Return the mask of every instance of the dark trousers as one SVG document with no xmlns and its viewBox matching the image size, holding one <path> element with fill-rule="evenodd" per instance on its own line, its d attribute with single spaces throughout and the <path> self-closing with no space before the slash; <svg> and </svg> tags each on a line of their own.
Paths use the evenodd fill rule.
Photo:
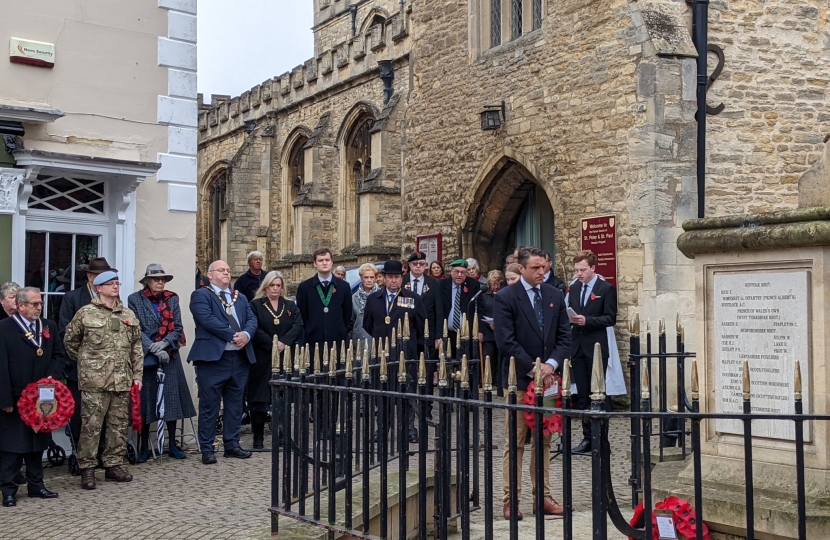
<svg viewBox="0 0 830 540">
<path fill-rule="evenodd" d="M 250 365 L 243 351 L 225 351 L 219 361 L 201 361 L 195 362 L 199 400 L 198 438 L 201 452 L 213 452 L 220 402 L 223 408 L 223 441 L 225 451 L 240 447 L 239 443 L 244 394 L 248 379 Z"/>
<path fill-rule="evenodd" d="M 481 362 L 480 377 L 483 384 L 484 372 L 484 360 L 488 355 L 490 358 L 491 371 L 493 379 L 492 384 L 497 390 L 497 395 L 502 396 L 502 389 L 507 386 L 506 380 L 502 385 L 501 376 L 501 367 L 498 350 L 495 341 L 483 341 L 483 348 L 484 358 Z"/>
<path fill-rule="evenodd" d="M 586 410 L 590 409 L 591 403 L 591 382 L 593 358 L 580 353 L 572 357 L 572 371 L 575 383 L 577 387 L 577 396 L 576 409 L 582 410 Z M 591 422 L 583 419 L 582 424 L 583 438 L 590 440 L 591 436 Z M 607 368 L 607 359 L 603 360 L 603 373 Z M 606 399 L 606 411 L 608 401 Z"/>
<path fill-rule="evenodd" d="M 26 465 L 26 475 L 29 491 L 35 491 L 44 488 L 42 465 L 41 461 L 43 452 L 21 453 L 5 453 L 0 453 L 0 490 L 4 496 L 15 496 L 18 487 L 14 480 L 15 476 L 19 473 L 24 462 Z"/>
</svg>

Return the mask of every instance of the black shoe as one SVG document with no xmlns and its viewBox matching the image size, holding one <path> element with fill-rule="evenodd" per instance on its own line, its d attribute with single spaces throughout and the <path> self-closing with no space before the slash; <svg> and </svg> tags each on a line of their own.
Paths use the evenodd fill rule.
<svg viewBox="0 0 830 540">
<path fill-rule="evenodd" d="M 573 448 L 572 453 L 577 454 L 587 454 L 591 452 L 592 446 L 590 439 L 583 439 L 579 444 L 579 445 Z"/>
<path fill-rule="evenodd" d="M 264 449 L 264 438 L 259 438 L 255 437 L 253 441 L 253 449 Z"/>
<path fill-rule="evenodd" d="M 214 452 L 202 452 L 202 463 L 206 465 L 211 464 L 216 464 L 217 462 Z"/>
<path fill-rule="evenodd" d="M 51 499 L 58 498 L 58 494 L 49 490 L 45 488 L 42 488 L 38 490 L 28 490 L 28 497 L 32 498 Z"/>
<path fill-rule="evenodd" d="M 243 459 L 250 458 L 252 454 L 250 451 L 246 451 L 239 447 L 237 447 L 229 450 L 225 450 L 223 454 L 225 458 L 238 458 Z"/>
<path fill-rule="evenodd" d="M 14 479 L 14 483 L 18 485 L 24 485 L 28 482 L 27 481 L 26 477 L 22 470 L 15 475 Z"/>
<path fill-rule="evenodd" d="M 408 437 L 408 442 L 412 444 L 416 444 L 419 443 L 419 435 L 416 430 L 415 432 L 410 431 Z"/>
<path fill-rule="evenodd" d="M 16 500 L 14 496 L 10 495 L 8 496 L 4 496 L 2 505 L 5 507 L 12 507 L 16 506 Z"/>
</svg>

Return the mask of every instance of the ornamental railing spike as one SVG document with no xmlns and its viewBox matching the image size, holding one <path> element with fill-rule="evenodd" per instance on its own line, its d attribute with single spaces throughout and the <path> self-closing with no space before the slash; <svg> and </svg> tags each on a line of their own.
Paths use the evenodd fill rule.
<svg viewBox="0 0 830 540">
<path fill-rule="evenodd" d="M 491 362 L 490 356 L 486 354 L 485 358 L 485 362 L 483 378 L 483 390 L 486 392 L 491 392 L 493 389 L 493 382 Z"/>
<path fill-rule="evenodd" d="M 511 356 L 509 361 L 508 384 L 508 391 L 514 394 L 517 390 L 517 379 L 516 372 L 515 357 Z"/>
<path fill-rule="evenodd" d="M 535 394 L 538 395 L 542 395 L 544 391 L 544 378 L 542 370 L 542 366 L 541 357 L 536 357 L 534 378 Z"/>
<path fill-rule="evenodd" d="M 606 390 L 605 375 L 603 367 L 601 346 L 599 343 L 595 343 L 594 348 L 591 383 L 591 388 L 592 392 L 591 396 L 591 400 L 596 401 L 604 401 L 606 396 L 605 391 Z"/>
<path fill-rule="evenodd" d="M 427 384 L 427 376 L 425 356 L 424 352 L 422 351 L 419 356 L 418 379 L 418 385 L 423 386 Z"/>
</svg>

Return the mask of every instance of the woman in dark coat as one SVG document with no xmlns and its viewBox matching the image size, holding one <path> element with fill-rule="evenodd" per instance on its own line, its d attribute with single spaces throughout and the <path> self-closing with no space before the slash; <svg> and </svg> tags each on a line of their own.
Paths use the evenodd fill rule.
<svg viewBox="0 0 830 540">
<path fill-rule="evenodd" d="M 499 354 L 495 340 L 493 322 L 493 309 L 496 295 L 499 291 L 504 278 L 503 274 L 497 270 L 492 270 L 487 277 L 487 284 L 490 289 L 478 297 L 477 306 L 479 320 L 479 339 L 483 345 L 483 353 L 485 357 L 490 355 L 491 365 L 491 371 L 493 375 L 493 384 L 498 390 L 498 395 L 502 396 L 502 385 L 500 379 L 501 368 L 500 363 Z"/>
<path fill-rule="evenodd" d="M 278 271 L 271 271 L 264 278 L 251 303 L 251 307 L 258 322 L 258 327 L 252 340 L 256 359 L 256 363 L 250 368 L 247 390 L 247 397 L 251 418 L 253 437 L 253 449 L 260 449 L 264 448 L 264 428 L 271 399 L 271 390 L 269 384 L 271 373 L 273 341 L 274 335 L 278 336 L 278 345 L 281 359 L 286 347 L 302 344 L 303 330 L 303 322 L 296 304 L 282 296 L 285 286 L 282 276 Z"/>
<path fill-rule="evenodd" d="M 178 348 L 185 344 L 178 294 L 165 289 L 166 283 L 173 279 L 172 275 L 166 273 L 160 264 L 153 263 L 147 266 L 145 277 L 139 281 L 145 288 L 128 296 L 128 305 L 138 318 L 142 333 L 142 346 L 145 357 L 141 393 L 141 408 L 143 425 L 137 459 L 138 463 L 146 462 L 149 456 L 148 451 L 150 424 L 154 422 L 165 422 L 168 432 L 168 454 L 175 459 L 183 459 L 187 456 L 176 443 L 176 424 L 178 420 L 195 416 L 196 412 L 185 376 Z M 161 366 L 164 374 L 164 418 L 158 418 L 156 407 L 158 390 L 158 371 Z M 165 429 L 160 425 L 156 429 Z"/>
</svg>

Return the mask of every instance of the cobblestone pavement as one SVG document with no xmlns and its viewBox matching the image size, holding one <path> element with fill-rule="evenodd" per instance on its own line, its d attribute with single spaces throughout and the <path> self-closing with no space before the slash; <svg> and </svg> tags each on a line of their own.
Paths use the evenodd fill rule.
<svg viewBox="0 0 830 540">
<path fill-rule="evenodd" d="M 125 468 L 135 476 L 133 482 L 127 484 L 105 483 L 102 470 L 97 471 L 98 489 L 90 492 L 81 490 L 79 477 L 70 476 L 66 466 L 47 468 L 46 487 L 60 493 L 60 498 L 55 500 L 27 499 L 24 486 L 18 493 L 18 507 L 0 508 L 1 538 L 86 539 L 269 539 L 270 453 L 256 453 L 248 460 L 226 459 L 217 453 L 218 465 L 203 466 L 194 448 L 189 448 L 187 460 L 174 460 L 169 458 Z M 573 478 L 575 538 L 590 538 L 590 461 L 589 457 L 575 456 Z M 631 515 L 628 490 L 627 423 L 618 421 L 610 429 L 613 457 L 612 471 L 619 503 L 625 516 Z M 520 524 L 521 538 L 536 538 L 527 465 L 530 451 L 529 445 L 525 451 L 524 490 L 520 506 L 526 518 Z M 494 450 L 494 509 L 496 538 L 507 538 L 507 523 L 501 518 L 501 450 Z M 552 487 L 556 498 L 561 501 L 561 458 L 556 458 L 551 467 Z M 471 538 L 484 538 L 483 510 L 472 515 Z M 503 415 L 497 414 L 494 423 L 494 441 L 500 448 L 503 444 Z M 561 520 L 547 520 L 546 538 L 561 538 Z M 609 538 L 625 538 L 609 524 Z M 243 430 L 243 448 L 250 444 L 250 433 Z"/>
</svg>

